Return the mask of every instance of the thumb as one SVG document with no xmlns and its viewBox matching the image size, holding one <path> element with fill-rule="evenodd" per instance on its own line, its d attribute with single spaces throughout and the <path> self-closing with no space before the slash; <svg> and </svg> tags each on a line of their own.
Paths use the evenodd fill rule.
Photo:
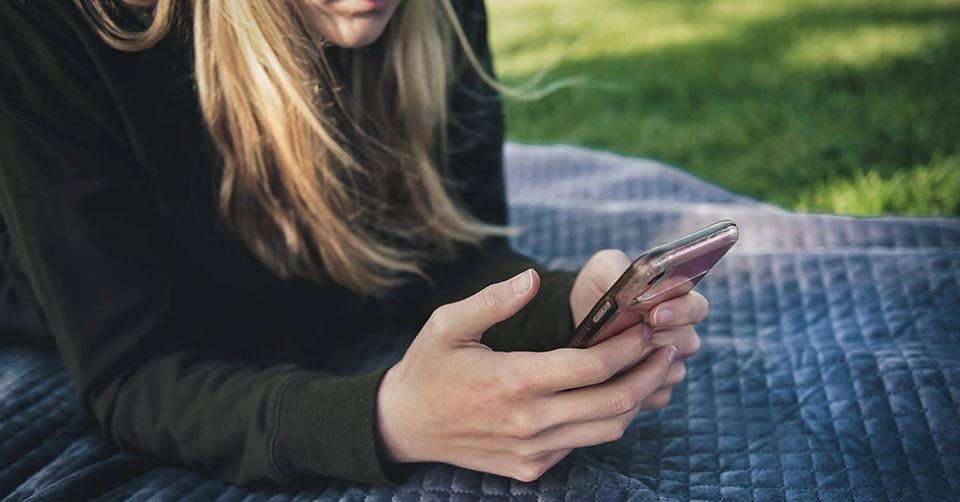
<svg viewBox="0 0 960 502">
<path fill-rule="evenodd" d="M 490 285 L 474 295 L 455 303 L 445 305 L 435 310 L 428 322 L 443 336 L 452 337 L 462 342 L 478 342 L 486 330 L 498 323 L 513 316 L 528 303 L 537 293 L 540 282 L 538 274 L 531 268 L 508 280 Z"/>
</svg>

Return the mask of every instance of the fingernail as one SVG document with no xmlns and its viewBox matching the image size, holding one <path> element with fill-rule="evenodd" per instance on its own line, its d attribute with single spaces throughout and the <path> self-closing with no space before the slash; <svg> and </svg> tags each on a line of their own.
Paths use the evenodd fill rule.
<svg viewBox="0 0 960 502">
<path fill-rule="evenodd" d="M 650 326 L 645 323 L 641 325 L 641 334 L 645 341 L 649 341 L 651 338 L 652 334 L 652 330 Z"/>
<path fill-rule="evenodd" d="M 529 269 L 511 279 L 514 292 L 519 295 L 527 292 L 532 286 L 531 270 Z"/>
<path fill-rule="evenodd" d="M 674 313 L 670 310 L 666 308 L 661 308 L 656 312 L 654 321 L 658 325 L 664 325 L 668 324 L 674 320 Z"/>
<path fill-rule="evenodd" d="M 676 358 L 676 357 L 678 353 L 678 349 L 674 346 L 669 346 L 668 349 L 668 360 L 670 364 L 672 364 Z"/>
</svg>

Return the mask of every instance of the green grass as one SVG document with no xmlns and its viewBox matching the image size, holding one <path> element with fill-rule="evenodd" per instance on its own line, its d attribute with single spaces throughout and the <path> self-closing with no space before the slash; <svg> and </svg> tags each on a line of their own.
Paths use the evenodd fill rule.
<svg viewBox="0 0 960 502">
<path fill-rule="evenodd" d="M 544 68 L 550 69 L 543 84 L 578 77 L 586 81 L 535 100 L 506 100 L 509 138 L 525 142 L 566 142 L 659 159 L 738 192 L 791 209 L 856 214 L 960 215 L 960 0 L 526 0 L 487 0 L 491 18 L 491 38 L 499 76 L 507 85 L 520 86 Z"/>
</svg>

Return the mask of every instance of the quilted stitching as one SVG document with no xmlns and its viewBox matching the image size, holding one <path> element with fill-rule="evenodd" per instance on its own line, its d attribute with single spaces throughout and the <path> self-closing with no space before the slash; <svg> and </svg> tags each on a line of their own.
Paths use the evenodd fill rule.
<svg viewBox="0 0 960 502">
<path fill-rule="evenodd" d="M 326 479 L 307 491 L 285 491 L 269 484 L 238 488 L 197 473 L 113 450 L 79 409 L 61 364 L 53 357 L 26 349 L 0 348 L 0 498 L 19 501 L 35 496 L 123 500 L 440 500 L 447 501 L 502 500 L 950 500 L 960 496 L 960 222 L 954 219 L 855 219 L 824 215 L 797 215 L 735 195 L 659 163 L 566 146 L 542 147 L 507 145 L 508 177 L 513 223 L 526 231 L 513 241 L 519 249 L 558 267 L 577 267 L 598 249 L 616 246 L 632 254 L 723 217 L 735 219 L 742 229 L 742 242 L 698 287 L 711 299 L 711 316 L 701 327 L 702 352 L 688 363 L 688 376 L 666 409 L 641 413 L 618 442 L 577 450 L 537 482 L 525 483 L 442 465 L 423 465 L 404 486 L 389 489 Z M 318 354 L 310 364 L 345 373 L 366 371 L 398 359 L 415 330 L 395 326 L 360 342 Z"/>
</svg>

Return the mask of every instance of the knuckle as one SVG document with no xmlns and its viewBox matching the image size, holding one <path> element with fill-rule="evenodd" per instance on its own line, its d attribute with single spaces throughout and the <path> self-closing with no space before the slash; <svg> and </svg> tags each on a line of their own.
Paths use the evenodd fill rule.
<svg viewBox="0 0 960 502">
<path fill-rule="evenodd" d="M 515 478 L 521 481 L 528 482 L 536 481 L 538 479 L 548 470 L 550 466 L 545 461 L 539 460 L 524 461 L 518 466 Z"/>
<path fill-rule="evenodd" d="M 687 372 L 685 364 L 681 362 L 678 362 L 671 366 L 667 377 L 662 388 L 667 387 L 672 387 L 680 383 L 685 379 Z"/>
<path fill-rule="evenodd" d="M 633 360 L 639 362 L 640 356 L 650 347 L 653 345 L 641 335 L 633 338 L 634 346 L 630 349 L 632 354 L 636 354 L 636 359 Z"/>
<path fill-rule="evenodd" d="M 582 379 L 591 381 L 602 382 L 607 380 L 612 377 L 614 373 L 605 360 L 597 354 L 583 352 L 582 354 L 582 361 L 578 363 L 576 371 L 580 373 L 578 376 Z"/>
<path fill-rule="evenodd" d="M 644 404 L 644 409 L 657 409 L 664 408 L 670 401 L 672 397 L 672 389 L 662 389 L 650 397 Z"/>
<path fill-rule="evenodd" d="M 694 355 L 699 351 L 702 341 L 693 326 L 685 326 L 675 330 L 675 336 L 671 344 L 675 346 L 678 350 L 677 354 L 677 358 L 686 358 Z"/>
<path fill-rule="evenodd" d="M 676 374 L 674 383 L 680 383 L 686 378 L 687 374 L 687 369 L 685 363 L 679 362 L 676 366 Z"/>
<path fill-rule="evenodd" d="M 497 311 L 501 302 L 500 299 L 499 289 L 493 286 L 490 286 L 480 291 L 475 297 L 475 303 L 477 308 L 482 311 L 487 312 Z"/>
<path fill-rule="evenodd" d="M 690 344 L 689 344 L 687 357 L 691 356 L 695 354 L 700 350 L 702 343 L 701 339 L 698 334 L 694 331 L 691 337 Z"/>
<path fill-rule="evenodd" d="M 445 331 L 451 327 L 450 325 L 452 316 L 451 309 L 452 311 L 451 305 L 443 305 L 434 310 L 428 319 L 426 324 L 432 327 L 434 330 Z"/>
<path fill-rule="evenodd" d="M 636 407 L 636 402 L 631 393 L 625 390 L 618 389 L 617 391 L 612 394 L 608 403 L 608 410 L 610 415 L 615 416 L 627 413 L 635 407 Z"/>
<path fill-rule="evenodd" d="M 507 399 L 512 400 L 522 399 L 532 394 L 536 386 L 536 380 L 534 376 L 513 366 L 505 366 L 500 368 L 497 379 L 501 388 L 504 392 Z"/>
<path fill-rule="evenodd" d="M 708 299 L 702 295 L 700 295 L 701 301 L 701 320 L 705 319 L 709 314 L 710 307 L 710 303 Z"/>
<path fill-rule="evenodd" d="M 626 427 L 629 423 L 622 420 L 618 420 L 611 423 L 610 425 L 605 427 L 602 433 L 602 442 L 606 443 L 619 440 L 623 437 Z"/>
<path fill-rule="evenodd" d="M 510 438 L 526 441 L 535 437 L 541 430 L 540 421 L 537 417 L 530 413 L 522 412 L 515 412 L 510 418 L 507 433 Z M 530 454 L 529 445 L 521 443 L 515 450 L 518 455 L 522 456 Z"/>
</svg>

